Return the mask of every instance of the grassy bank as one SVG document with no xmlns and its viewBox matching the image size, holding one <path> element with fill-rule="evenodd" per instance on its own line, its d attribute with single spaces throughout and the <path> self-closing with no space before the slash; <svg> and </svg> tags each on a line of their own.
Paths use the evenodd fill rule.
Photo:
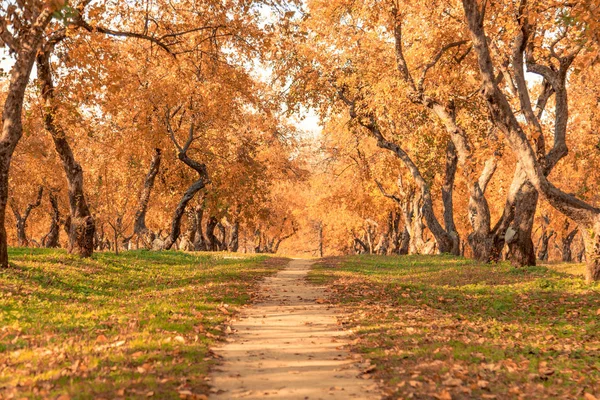
<svg viewBox="0 0 600 400">
<path fill-rule="evenodd" d="M 515 269 L 507 265 L 478 265 L 469 260 L 444 256 L 434 257 L 426 256 L 392 257 L 363 256 L 324 260 L 309 276 L 314 282 L 330 286 L 331 300 L 346 308 L 349 313 L 343 324 L 355 333 L 354 347 L 376 366 L 369 374 L 383 381 L 390 398 L 450 399 L 487 398 L 491 399 L 526 398 L 582 398 L 593 400 L 600 395 L 600 285 L 587 285 L 576 272 L 584 270 L 577 267 L 561 265 Z"/>
<path fill-rule="evenodd" d="M 285 260 L 265 257 L 226 258 L 219 254 L 203 254 L 197 255 L 175 252 L 132 251 L 118 255 L 100 253 L 88 260 L 81 260 L 57 250 L 14 249 L 9 253 L 15 267 L 0 271 L 0 398 L 104 399 L 123 398 L 202 398 L 208 391 L 204 378 L 213 359 L 207 345 L 227 333 L 227 321 L 237 308 L 250 300 L 259 280 L 283 267 Z"/>
</svg>

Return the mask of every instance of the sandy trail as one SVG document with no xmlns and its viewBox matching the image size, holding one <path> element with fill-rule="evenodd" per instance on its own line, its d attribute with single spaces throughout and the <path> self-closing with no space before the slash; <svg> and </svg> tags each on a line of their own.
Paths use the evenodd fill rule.
<svg viewBox="0 0 600 400">
<path fill-rule="evenodd" d="M 229 336 L 228 341 L 224 346 L 213 350 L 224 359 L 222 364 L 213 371 L 210 383 L 217 392 L 211 395 L 211 399 L 330 399 L 380 399 L 379 391 L 373 381 L 362 377 L 361 371 L 350 353 L 341 347 L 348 343 L 347 333 L 337 325 L 336 310 L 318 299 L 325 297 L 324 288 L 307 284 L 304 280 L 312 262 L 304 260 L 292 260 L 287 268 L 273 277 L 266 279 L 262 286 L 265 299 L 243 311 L 241 319 L 232 326 L 237 332 Z"/>
</svg>

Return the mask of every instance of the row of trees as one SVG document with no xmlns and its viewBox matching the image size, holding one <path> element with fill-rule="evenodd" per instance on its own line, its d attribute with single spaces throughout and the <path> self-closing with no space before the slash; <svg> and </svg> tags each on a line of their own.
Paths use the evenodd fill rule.
<svg viewBox="0 0 600 400">
<path fill-rule="evenodd" d="M 7 266 L 6 207 L 12 208 L 11 241 L 27 244 L 26 225 L 42 245 L 57 245 L 61 225 L 67 229 L 70 251 L 87 257 L 96 247 L 165 249 L 278 251 L 282 242 L 288 251 L 396 253 L 462 253 L 487 263 L 507 258 L 516 266 L 535 264 L 537 257 L 544 259 L 558 246 L 563 260 L 586 258 L 589 280 L 600 280 L 600 211 L 597 207 L 598 171 L 598 7 L 593 1 L 555 2 L 536 0 L 489 1 L 373 0 L 247 1 L 151 0 L 132 2 L 79 0 L 2 3 L 0 38 L 15 62 L 6 81 L 0 161 L 0 264 Z M 313 140 L 301 138 L 286 118 L 312 107 L 320 116 L 324 134 Z M 35 213 L 37 204 L 44 204 L 46 214 Z"/>
<path fill-rule="evenodd" d="M 259 252 L 275 252 L 283 241 L 298 230 L 290 209 L 282 201 L 282 185 L 304 179 L 302 163 L 291 156 L 297 133 L 277 112 L 280 105 L 268 84 L 256 74 L 254 66 L 263 63 L 276 26 L 286 13 L 279 2 L 245 1 L 154 1 L 128 2 L 73 1 L 3 2 L 0 6 L 0 39 L 14 63 L 3 81 L 3 129 L 0 144 L 0 265 L 8 266 L 7 243 L 53 247 L 64 245 L 74 254 L 89 256 L 95 250 L 140 247 L 160 249 L 227 250 L 249 249 Z M 6 231 L 7 204 L 15 217 Z M 263 14 L 268 10 L 272 21 L 266 24 Z M 63 227 L 67 238 L 60 238 Z"/>
<path fill-rule="evenodd" d="M 484 262 L 495 262 L 506 256 L 516 266 L 535 264 L 534 223 L 551 214 L 553 223 L 561 225 L 566 217 L 578 227 L 564 234 L 565 243 L 572 243 L 578 232 L 584 240 L 588 280 L 600 280 L 600 211 L 597 207 L 598 124 L 596 113 L 598 102 L 598 54 L 597 5 L 590 1 L 558 2 L 527 0 L 500 2 L 470 0 L 456 1 L 348 0 L 327 1 L 313 0 L 282 39 L 278 71 L 286 76 L 288 105 L 312 106 L 319 110 L 332 146 L 324 151 L 323 162 L 343 176 L 344 164 L 356 164 L 355 172 L 342 179 L 350 188 L 333 188 L 343 192 L 340 209 L 352 208 L 361 220 L 363 236 L 353 227 L 347 226 L 358 251 L 373 251 L 376 246 L 398 252 L 428 252 L 467 253 Z M 370 205 L 385 198 L 397 205 L 391 214 L 376 212 Z M 538 247 L 542 254 L 551 236 L 547 229 Z M 540 195 L 555 211 L 538 207 Z M 376 244 L 376 225 L 385 237 Z"/>
</svg>

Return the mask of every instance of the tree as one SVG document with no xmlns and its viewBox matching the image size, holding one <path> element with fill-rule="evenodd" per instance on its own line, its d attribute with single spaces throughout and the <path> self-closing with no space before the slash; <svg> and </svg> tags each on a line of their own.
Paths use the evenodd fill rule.
<svg viewBox="0 0 600 400">
<path fill-rule="evenodd" d="M 0 11 L 5 17 L 0 20 L 0 46 L 5 46 L 14 54 L 15 62 L 11 70 L 7 97 L 4 103 L 2 118 L 2 133 L 0 137 L 0 267 L 8 268 L 7 238 L 5 224 L 6 207 L 8 199 L 8 181 L 11 161 L 14 150 L 23 134 L 22 116 L 23 104 L 25 93 L 36 56 L 41 46 L 45 30 L 52 18 L 52 14 L 56 9 L 56 2 L 33 1 L 25 4 L 22 11 L 10 4 L 3 3 L 0 7 Z"/>
<path fill-rule="evenodd" d="M 554 135 L 555 143 L 549 157 L 541 158 L 529 141 L 522 125 L 518 120 L 505 95 L 499 88 L 494 73 L 494 66 L 484 28 L 485 14 L 485 6 L 482 10 L 475 0 L 463 0 L 463 6 L 475 53 L 477 57 L 482 84 L 482 95 L 487 103 L 494 122 L 506 137 L 514 153 L 520 158 L 522 167 L 533 187 L 547 199 L 550 204 L 562 213 L 577 222 L 583 232 L 586 250 L 587 267 L 586 280 L 600 280 L 600 209 L 593 206 L 557 188 L 547 178 L 546 168 L 567 151 L 566 137 L 568 114 L 567 104 L 561 103 L 557 95 L 557 117 L 561 118 L 555 129 Z M 531 70 L 547 79 L 554 89 L 565 90 L 564 82 L 556 72 L 536 63 L 530 56 L 527 62 Z M 572 50 L 565 50 L 563 55 L 558 57 L 561 65 L 570 64 L 573 57 L 581 50 L 577 47 Z M 521 30 L 519 39 L 524 43 L 517 48 L 517 59 L 522 62 L 524 54 L 520 51 L 527 48 L 527 37 Z M 529 94 L 523 87 L 519 94 L 530 103 Z M 543 136 L 538 134 L 534 138 L 534 143 L 540 144 Z M 518 18 L 525 20 L 525 16 L 521 13 Z M 522 0 L 521 5 L 525 6 L 526 2 Z M 521 26 L 527 26 L 524 22 Z"/>
<path fill-rule="evenodd" d="M 43 194 L 43 187 L 40 187 L 37 193 L 37 196 L 34 202 L 28 204 L 26 208 L 22 214 L 20 212 L 17 205 L 14 201 L 9 201 L 11 207 L 16 221 L 16 228 L 17 232 L 18 246 L 25 247 L 29 245 L 29 241 L 26 234 L 26 227 L 27 221 L 30 215 L 33 210 L 41 205 L 42 198 Z"/>
</svg>

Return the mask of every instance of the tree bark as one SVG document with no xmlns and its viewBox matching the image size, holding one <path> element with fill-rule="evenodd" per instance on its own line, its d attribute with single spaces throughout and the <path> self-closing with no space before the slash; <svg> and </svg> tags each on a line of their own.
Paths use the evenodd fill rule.
<svg viewBox="0 0 600 400">
<path fill-rule="evenodd" d="M 578 227 L 569 232 L 570 224 L 568 220 L 565 220 L 561 241 L 561 245 L 562 261 L 565 262 L 572 262 L 573 260 L 571 247 L 575 237 L 578 232 Z"/>
<path fill-rule="evenodd" d="M 211 216 L 208 221 L 206 229 L 207 249 L 209 251 L 219 251 L 220 244 L 215 234 L 215 230 L 218 224 L 217 217 Z"/>
<path fill-rule="evenodd" d="M 94 248 L 94 240 L 95 224 L 86 201 L 84 186 L 83 171 L 80 164 L 76 161 L 70 146 L 66 139 L 66 135 L 62 128 L 56 124 L 55 118 L 57 111 L 54 96 L 54 87 L 52 79 L 50 63 L 50 52 L 52 48 L 48 46 L 37 56 L 38 76 L 42 84 L 41 93 L 45 103 L 44 110 L 44 124 L 46 129 L 51 135 L 57 152 L 62 161 L 68 184 L 68 191 L 70 210 L 69 252 L 84 257 L 88 257 L 92 255 Z"/>
<path fill-rule="evenodd" d="M 147 228 L 145 220 L 152 190 L 154 186 L 155 180 L 160 168 L 161 160 L 161 149 L 156 148 L 150 165 L 150 168 L 146 176 L 142 190 L 139 199 L 138 207 L 134 217 L 134 235 L 137 235 L 142 241 L 143 245 L 147 248 L 151 248 L 153 242 L 156 237 L 156 234 Z"/>
<path fill-rule="evenodd" d="M 49 190 L 49 199 L 52 211 L 51 212 L 51 222 L 49 231 L 45 237 L 42 244 L 47 248 L 59 248 L 60 224 L 60 212 L 58 204 L 58 200 L 56 194 Z"/>
<path fill-rule="evenodd" d="M 524 266 L 532 266 L 536 265 L 536 261 L 535 250 L 532 238 L 533 225 L 539 194 L 529 182 L 526 182 L 519 191 L 514 209 L 514 218 L 505 236 L 509 250 L 507 259 L 508 258 L 513 266 L 519 267 Z M 511 234 L 509 241 L 508 239 L 509 233 Z"/>
<path fill-rule="evenodd" d="M 228 251 L 233 252 L 237 252 L 239 248 L 239 228 L 240 224 L 239 221 L 235 221 L 232 225 L 231 227 L 230 234 L 230 238 L 228 244 Z"/>
<path fill-rule="evenodd" d="M 203 229 L 203 224 L 204 204 L 199 204 L 194 207 L 194 211 L 196 231 L 194 238 L 194 251 L 207 251 L 207 244 L 204 236 Z"/>
<path fill-rule="evenodd" d="M 549 255 L 549 241 L 556 233 L 552 230 L 548 231 L 548 226 L 550 222 L 547 215 L 543 216 L 542 228 L 542 232 L 539 241 L 538 247 L 537 256 L 539 260 L 547 262 Z"/>
<path fill-rule="evenodd" d="M 26 227 L 27 221 L 33 209 L 40 207 L 43 194 L 43 187 L 40 187 L 37 194 L 36 200 L 32 203 L 28 204 L 23 214 L 21 215 L 15 203 L 11 201 L 10 203 L 16 222 L 17 237 L 18 241 L 18 246 L 25 247 L 29 245 L 29 241 L 26 234 Z"/>
<path fill-rule="evenodd" d="M 442 189 L 443 210 L 444 227 L 451 240 L 451 249 L 450 253 L 456 255 L 460 255 L 460 237 L 455 225 L 453 207 L 453 192 L 458 162 L 458 158 L 456 148 L 452 141 L 448 141 L 446 152 L 446 158 L 445 171 Z"/>
<path fill-rule="evenodd" d="M 2 115 L 2 130 L 0 138 L 0 267 L 9 268 L 7 235 L 5 226 L 6 220 L 6 208 L 8 200 L 8 183 L 11 160 L 16 146 L 23 135 L 22 116 L 24 97 L 36 56 L 41 46 L 45 29 L 51 20 L 53 11 L 48 7 L 42 7 L 39 15 L 32 17 L 31 27 L 18 38 L 13 37 L 9 30 L 3 29 L 3 40 L 15 54 L 15 61 L 10 73 L 10 78 Z M 7 42 L 5 36 L 12 38 L 11 43 Z"/>
</svg>

